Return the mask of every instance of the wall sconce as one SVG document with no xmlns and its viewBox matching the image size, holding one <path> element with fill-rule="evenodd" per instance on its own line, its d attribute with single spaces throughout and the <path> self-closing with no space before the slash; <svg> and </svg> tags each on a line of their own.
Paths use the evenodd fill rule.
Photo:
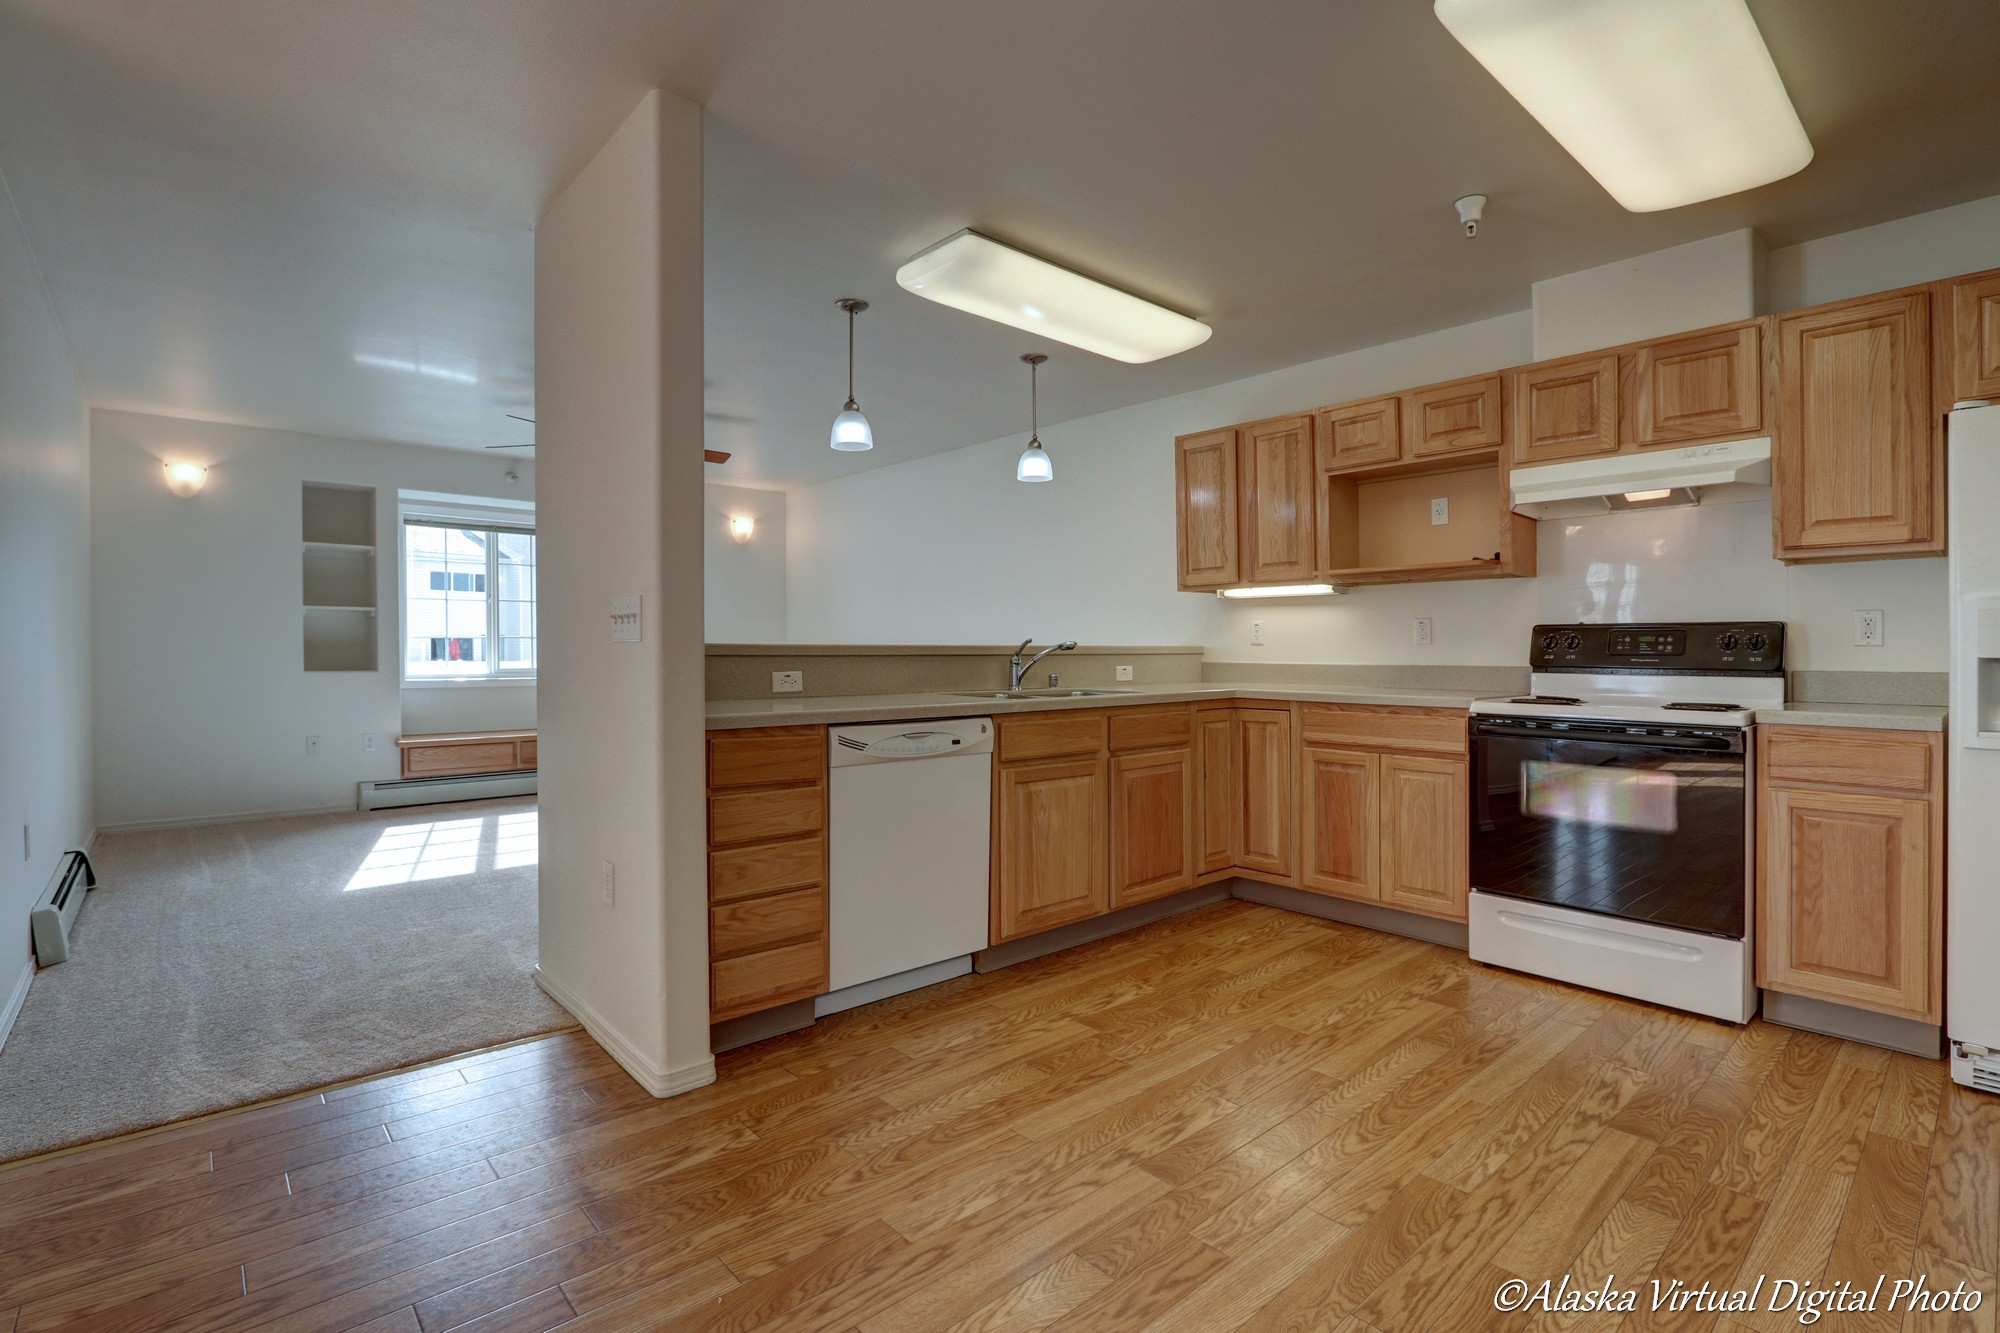
<svg viewBox="0 0 2000 1333">
<path fill-rule="evenodd" d="M 188 462 L 166 462 L 164 466 L 168 485 L 173 494 L 182 497 L 191 497 L 201 490 L 205 482 L 207 470 L 205 466 Z"/>
<path fill-rule="evenodd" d="M 731 516 L 728 525 L 730 534 L 737 543 L 746 543 L 754 533 L 754 517 L 746 515 Z"/>
</svg>

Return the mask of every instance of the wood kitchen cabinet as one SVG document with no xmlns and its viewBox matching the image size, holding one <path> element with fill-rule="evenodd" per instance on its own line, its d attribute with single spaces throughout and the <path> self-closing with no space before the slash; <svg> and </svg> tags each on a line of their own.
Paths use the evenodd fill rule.
<svg viewBox="0 0 2000 1333">
<path fill-rule="evenodd" d="M 1192 749 L 1185 745 L 1178 748 L 1112 755 L 1110 762 L 1111 909 L 1120 909 L 1183 890 L 1194 885 L 1194 762 Z"/>
<path fill-rule="evenodd" d="M 1760 840 L 1757 875 L 1757 982 L 1766 989 L 1839 1003 L 1932 1024 L 1942 1021 L 1943 749 L 1939 733 L 1792 727 L 1759 728 Z"/>
<path fill-rule="evenodd" d="M 1512 422 L 1510 432 L 1514 465 L 1527 466 L 1619 452 L 1618 356 L 1604 352 L 1543 363 L 1514 370 L 1511 377 Z"/>
<path fill-rule="evenodd" d="M 1792 562 L 1939 553 L 1944 548 L 1942 432 L 1932 413 L 1930 292 L 1913 289 L 1789 313 L 1776 321 L 1778 403 L 1773 463 L 1773 503 L 1778 557 Z"/>
<path fill-rule="evenodd" d="M 1308 744 L 1301 747 L 1299 764 L 1301 845 L 1300 885 L 1308 890 L 1365 900 L 1379 900 L 1381 806 L 1380 755 L 1371 752 Z"/>
<path fill-rule="evenodd" d="M 717 1022 L 824 993 L 828 983 L 826 871 L 827 843 L 826 732 L 822 726 L 796 726 L 717 731 L 707 737 L 711 1022 Z"/>
<path fill-rule="evenodd" d="M 1237 715 L 1241 793 L 1237 831 L 1237 868 L 1288 883 L 1293 875 L 1294 859 L 1293 717 L 1289 708 L 1243 707 Z"/>
<path fill-rule="evenodd" d="M 1754 320 L 1641 344 L 1630 351 L 1632 387 L 1629 436 L 1635 448 L 1678 447 L 1702 441 L 1754 435 L 1764 427 L 1764 320 Z"/>
<path fill-rule="evenodd" d="M 1237 431 L 1233 427 L 1180 437 L 1176 442 L 1177 539 L 1180 589 L 1185 590 L 1213 590 L 1240 583 L 1240 547 Z"/>
<path fill-rule="evenodd" d="M 1414 461 L 1479 451 L 1501 449 L 1507 444 L 1501 375 L 1491 373 L 1408 391 L 1401 395 L 1401 417 L 1404 458 Z"/>
<path fill-rule="evenodd" d="M 1400 399 L 1392 395 L 1321 409 L 1317 413 L 1317 465 L 1322 474 L 1397 462 L 1404 449 Z"/>
<path fill-rule="evenodd" d="M 990 942 L 996 944 L 1100 915 L 1110 908 L 1109 842 L 1111 791 L 1106 715 L 1100 711 L 1064 711 L 995 718 L 998 763 L 995 771 L 992 840 Z"/>
<path fill-rule="evenodd" d="M 1286 584 L 1312 582 L 1318 570 L 1315 495 L 1316 473 L 1314 419 L 1310 414 L 1276 418 L 1239 427 L 1239 485 L 1241 496 L 1241 582 L 1249 584 Z"/>
<path fill-rule="evenodd" d="M 2000 269 L 1956 279 L 1940 285 L 1937 300 L 1946 308 L 1949 327 L 1939 355 L 1949 357 L 1949 402 L 1970 399 L 2000 399 Z"/>
<path fill-rule="evenodd" d="M 1237 859 L 1240 792 L 1240 752 L 1235 705 L 1197 706 L 1193 711 L 1193 753 L 1195 764 L 1195 857 L 1197 874 L 1204 878 L 1232 873 Z"/>
<path fill-rule="evenodd" d="M 1468 890 L 1468 834 L 1467 759 L 1390 753 L 1381 757 L 1381 835 L 1380 872 L 1381 900 L 1386 906 L 1464 922 Z"/>
</svg>

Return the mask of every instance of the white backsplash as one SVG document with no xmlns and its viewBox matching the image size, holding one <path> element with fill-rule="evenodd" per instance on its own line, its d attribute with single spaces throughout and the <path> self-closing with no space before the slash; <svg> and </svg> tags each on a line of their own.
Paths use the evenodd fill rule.
<svg viewBox="0 0 2000 1333">
<path fill-rule="evenodd" d="M 1539 566 L 1540 617 L 1547 622 L 1624 622 L 1689 620 L 1786 619 L 1787 567 L 1772 557 L 1771 505 L 1767 500 L 1545 521 L 1540 525 Z"/>
</svg>

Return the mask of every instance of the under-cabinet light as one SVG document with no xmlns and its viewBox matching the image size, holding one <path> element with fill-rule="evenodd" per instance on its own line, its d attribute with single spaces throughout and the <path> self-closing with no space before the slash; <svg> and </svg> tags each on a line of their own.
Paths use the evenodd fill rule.
<svg viewBox="0 0 2000 1333">
<path fill-rule="evenodd" d="M 1640 503 L 1665 499 L 1672 495 L 1672 490 L 1664 488 L 1623 493 L 1622 498 L 1629 503 Z"/>
<path fill-rule="evenodd" d="M 1144 363 L 1185 351 L 1206 342 L 1213 330 L 1205 324 L 966 229 L 910 258 L 897 272 L 898 283 L 908 291 L 939 303 L 1127 363 Z"/>
<path fill-rule="evenodd" d="M 1443 25 L 1516 100 L 1625 208 L 1638 213 L 1674 208 L 1745 191 L 1794 174 L 1811 162 L 1813 149 L 1745 0 L 1434 0 L 1434 12 Z"/>
<path fill-rule="evenodd" d="M 1234 599 L 1335 595 L 1345 590 L 1329 583 L 1314 584 L 1262 586 L 1230 588 L 1218 590 L 1217 596 Z"/>
</svg>

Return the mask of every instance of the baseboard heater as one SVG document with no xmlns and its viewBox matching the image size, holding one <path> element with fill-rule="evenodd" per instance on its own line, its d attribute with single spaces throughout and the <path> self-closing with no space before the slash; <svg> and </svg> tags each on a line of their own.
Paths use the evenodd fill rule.
<svg viewBox="0 0 2000 1333">
<path fill-rule="evenodd" d="M 533 770 L 515 772 L 359 783 L 358 809 L 363 811 L 426 804 L 467 801 L 519 795 L 532 795 L 538 793 L 538 773 Z"/>
<path fill-rule="evenodd" d="M 69 933 L 79 913 L 87 892 L 95 883 L 93 869 L 83 851 L 70 851 L 65 853 L 49 885 L 31 912 L 31 937 L 38 967 L 45 967 L 66 961 L 70 957 Z"/>
</svg>

